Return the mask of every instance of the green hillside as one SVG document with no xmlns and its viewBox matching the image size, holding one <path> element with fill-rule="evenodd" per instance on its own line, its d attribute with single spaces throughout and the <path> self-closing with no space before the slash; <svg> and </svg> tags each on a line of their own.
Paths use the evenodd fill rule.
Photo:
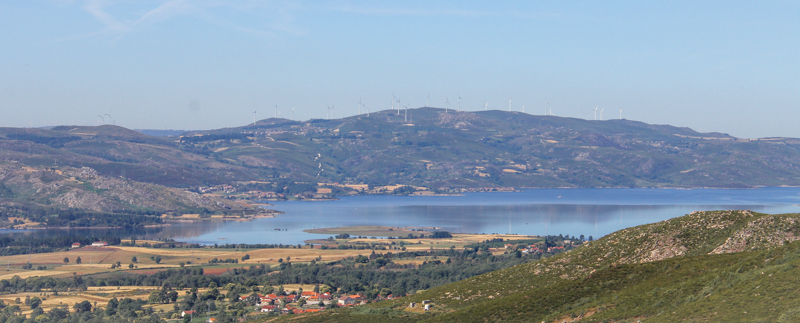
<svg viewBox="0 0 800 323">
<path fill-rule="evenodd" d="M 759 214 L 746 211 L 695 212 L 683 217 L 619 231 L 572 251 L 536 262 L 516 266 L 424 291 L 402 299 L 304 317 L 300 321 L 358 322 L 377 321 L 472 322 L 558 322 L 578 320 L 584 322 L 665 322 L 680 321 L 749 322 L 794 322 L 800 319 L 800 284 L 796 280 L 800 271 L 800 243 L 794 242 L 800 232 L 800 214 L 775 215 Z M 431 300 L 432 310 L 428 312 L 408 309 L 409 302 L 421 303 L 426 300 Z"/>
</svg>

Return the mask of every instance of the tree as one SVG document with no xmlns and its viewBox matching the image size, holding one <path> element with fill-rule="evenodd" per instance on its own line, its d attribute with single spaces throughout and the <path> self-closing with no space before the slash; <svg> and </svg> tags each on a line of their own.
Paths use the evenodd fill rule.
<svg viewBox="0 0 800 323">
<path fill-rule="evenodd" d="M 297 305 L 300 306 L 304 306 L 307 302 L 305 298 L 302 297 L 301 296 L 297 302 Z"/>
<path fill-rule="evenodd" d="M 35 309 L 40 306 L 42 302 L 40 298 L 36 297 L 34 297 L 30 300 L 29 305 L 32 308 L 30 309 Z"/>
<path fill-rule="evenodd" d="M 73 307 L 76 311 L 77 312 L 81 313 L 82 312 L 90 312 L 92 308 L 92 304 L 88 301 L 84 300 L 84 301 L 75 304 Z"/>
<path fill-rule="evenodd" d="M 110 299 L 106 306 L 105 311 L 106 316 L 111 316 L 115 314 L 116 314 L 116 310 L 119 303 L 115 296 L 115 298 Z"/>
<path fill-rule="evenodd" d="M 69 258 L 67 257 L 66 256 L 63 260 L 64 264 L 67 265 L 65 264 L 69 263 Z"/>
<path fill-rule="evenodd" d="M 75 261 L 77 265 L 78 264 L 81 264 L 82 262 L 82 260 L 80 256 L 78 256 Z"/>
<path fill-rule="evenodd" d="M 139 259 L 135 256 L 134 255 L 131 259 L 132 262 L 137 262 L 138 260 Z"/>
<path fill-rule="evenodd" d="M 173 302 L 177 301 L 178 295 L 177 291 L 171 291 L 167 293 L 167 296 L 169 301 Z"/>
<path fill-rule="evenodd" d="M 226 323 L 230 321 L 228 316 L 225 310 L 220 310 L 215 318 L 216 318 L 216 323 Z"/>
<path fill-rule="evenodd" d="M 235 290 L 231 291 L 230 291 L 227 296 L 229 298 L 229 302 L 232 303 L 238 302 L 240 298 L 240 294 Z"/>
</svg>

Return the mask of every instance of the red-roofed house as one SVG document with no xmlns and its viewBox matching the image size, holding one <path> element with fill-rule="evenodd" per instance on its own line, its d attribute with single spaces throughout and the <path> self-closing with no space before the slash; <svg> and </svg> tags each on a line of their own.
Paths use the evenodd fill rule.
<svg viewBox="0 0 800 323">
<path fill-rule="evenodd" d="M 279 307 L 275 305 L 269 305 L 261 307 L 260 312 L 273 312 Z"/>
<path fill-rule="evenodd" d="M 72 244 L 71 248 L 79 248 L 81 247 L 81 243 L 77 242 L 76 242 Z"/>
<path fill-rule="evenodd" d="M 358 295 L 345 295 L 347 296 L 343 296 L 338 299 L 338 304 L 343 306 L 352 305 L 357 303 L 361 301 L 361 297 Z"/>
<path fill-rule="evenodd" d="M 315 292 L 311 291 L 306 291 L 301 294 L 301 297 L 305 298 L 318 297 L 319 294 Z"/>
</svg>

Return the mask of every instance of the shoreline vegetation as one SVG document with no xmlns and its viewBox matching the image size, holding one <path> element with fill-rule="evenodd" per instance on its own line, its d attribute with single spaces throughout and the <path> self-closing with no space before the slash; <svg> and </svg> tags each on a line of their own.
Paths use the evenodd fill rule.
<svg viewBox="0 0 800 323">
<path fill-rule="evenodd" d="M 246 215 L 216 215 L 202 216 L 199 214 L 184 214 L 177 216 L 172 216 L 164 214 L 159 218 L 166 223 L 154 224 L 149 224 L 138 226 L 144 228 L 155 228 L 171 226 L 171 223 L 211 221 L 232 221 L 243 222 L 252 221 L 257 219 L 272 218 L 285 212 L 274 210 L 268 212 Z M 21 223 L 8 228 L 8 230 L 48 230 L 53 229 L 58 230 L 81 229 L 121 229 L 125 226 L 43 226 L 38 222 L 27 222 L 23 219 L 20 219 Z"/>
</svg>

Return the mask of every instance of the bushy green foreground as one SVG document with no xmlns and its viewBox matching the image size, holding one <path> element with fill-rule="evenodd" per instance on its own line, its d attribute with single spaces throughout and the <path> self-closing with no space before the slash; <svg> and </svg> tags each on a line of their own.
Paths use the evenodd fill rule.
<svg viewBox="0 0 800 323">
<path fill-rule="evenodd" d="M 683 217 L 619 231 L 582 248 L 544 260 L 497 271 L 419 293 L 399 300 L 309 316 L 302 321 L 376 322 L 381 321 L 483 322 L 513 321 L 518 322 L 559 322 L 577 319 L 587 322 L 646 321 L 789 322 L 800 321 L 800 243 L 795 242 L 800 231 L 800 214 L 770 215 L 741 211 L 718 211 L 714 212 L 697 212 Z M 407 303 L 433 300 L 434 309 L 428 313 L 406 311 Z"/>
</svg>

